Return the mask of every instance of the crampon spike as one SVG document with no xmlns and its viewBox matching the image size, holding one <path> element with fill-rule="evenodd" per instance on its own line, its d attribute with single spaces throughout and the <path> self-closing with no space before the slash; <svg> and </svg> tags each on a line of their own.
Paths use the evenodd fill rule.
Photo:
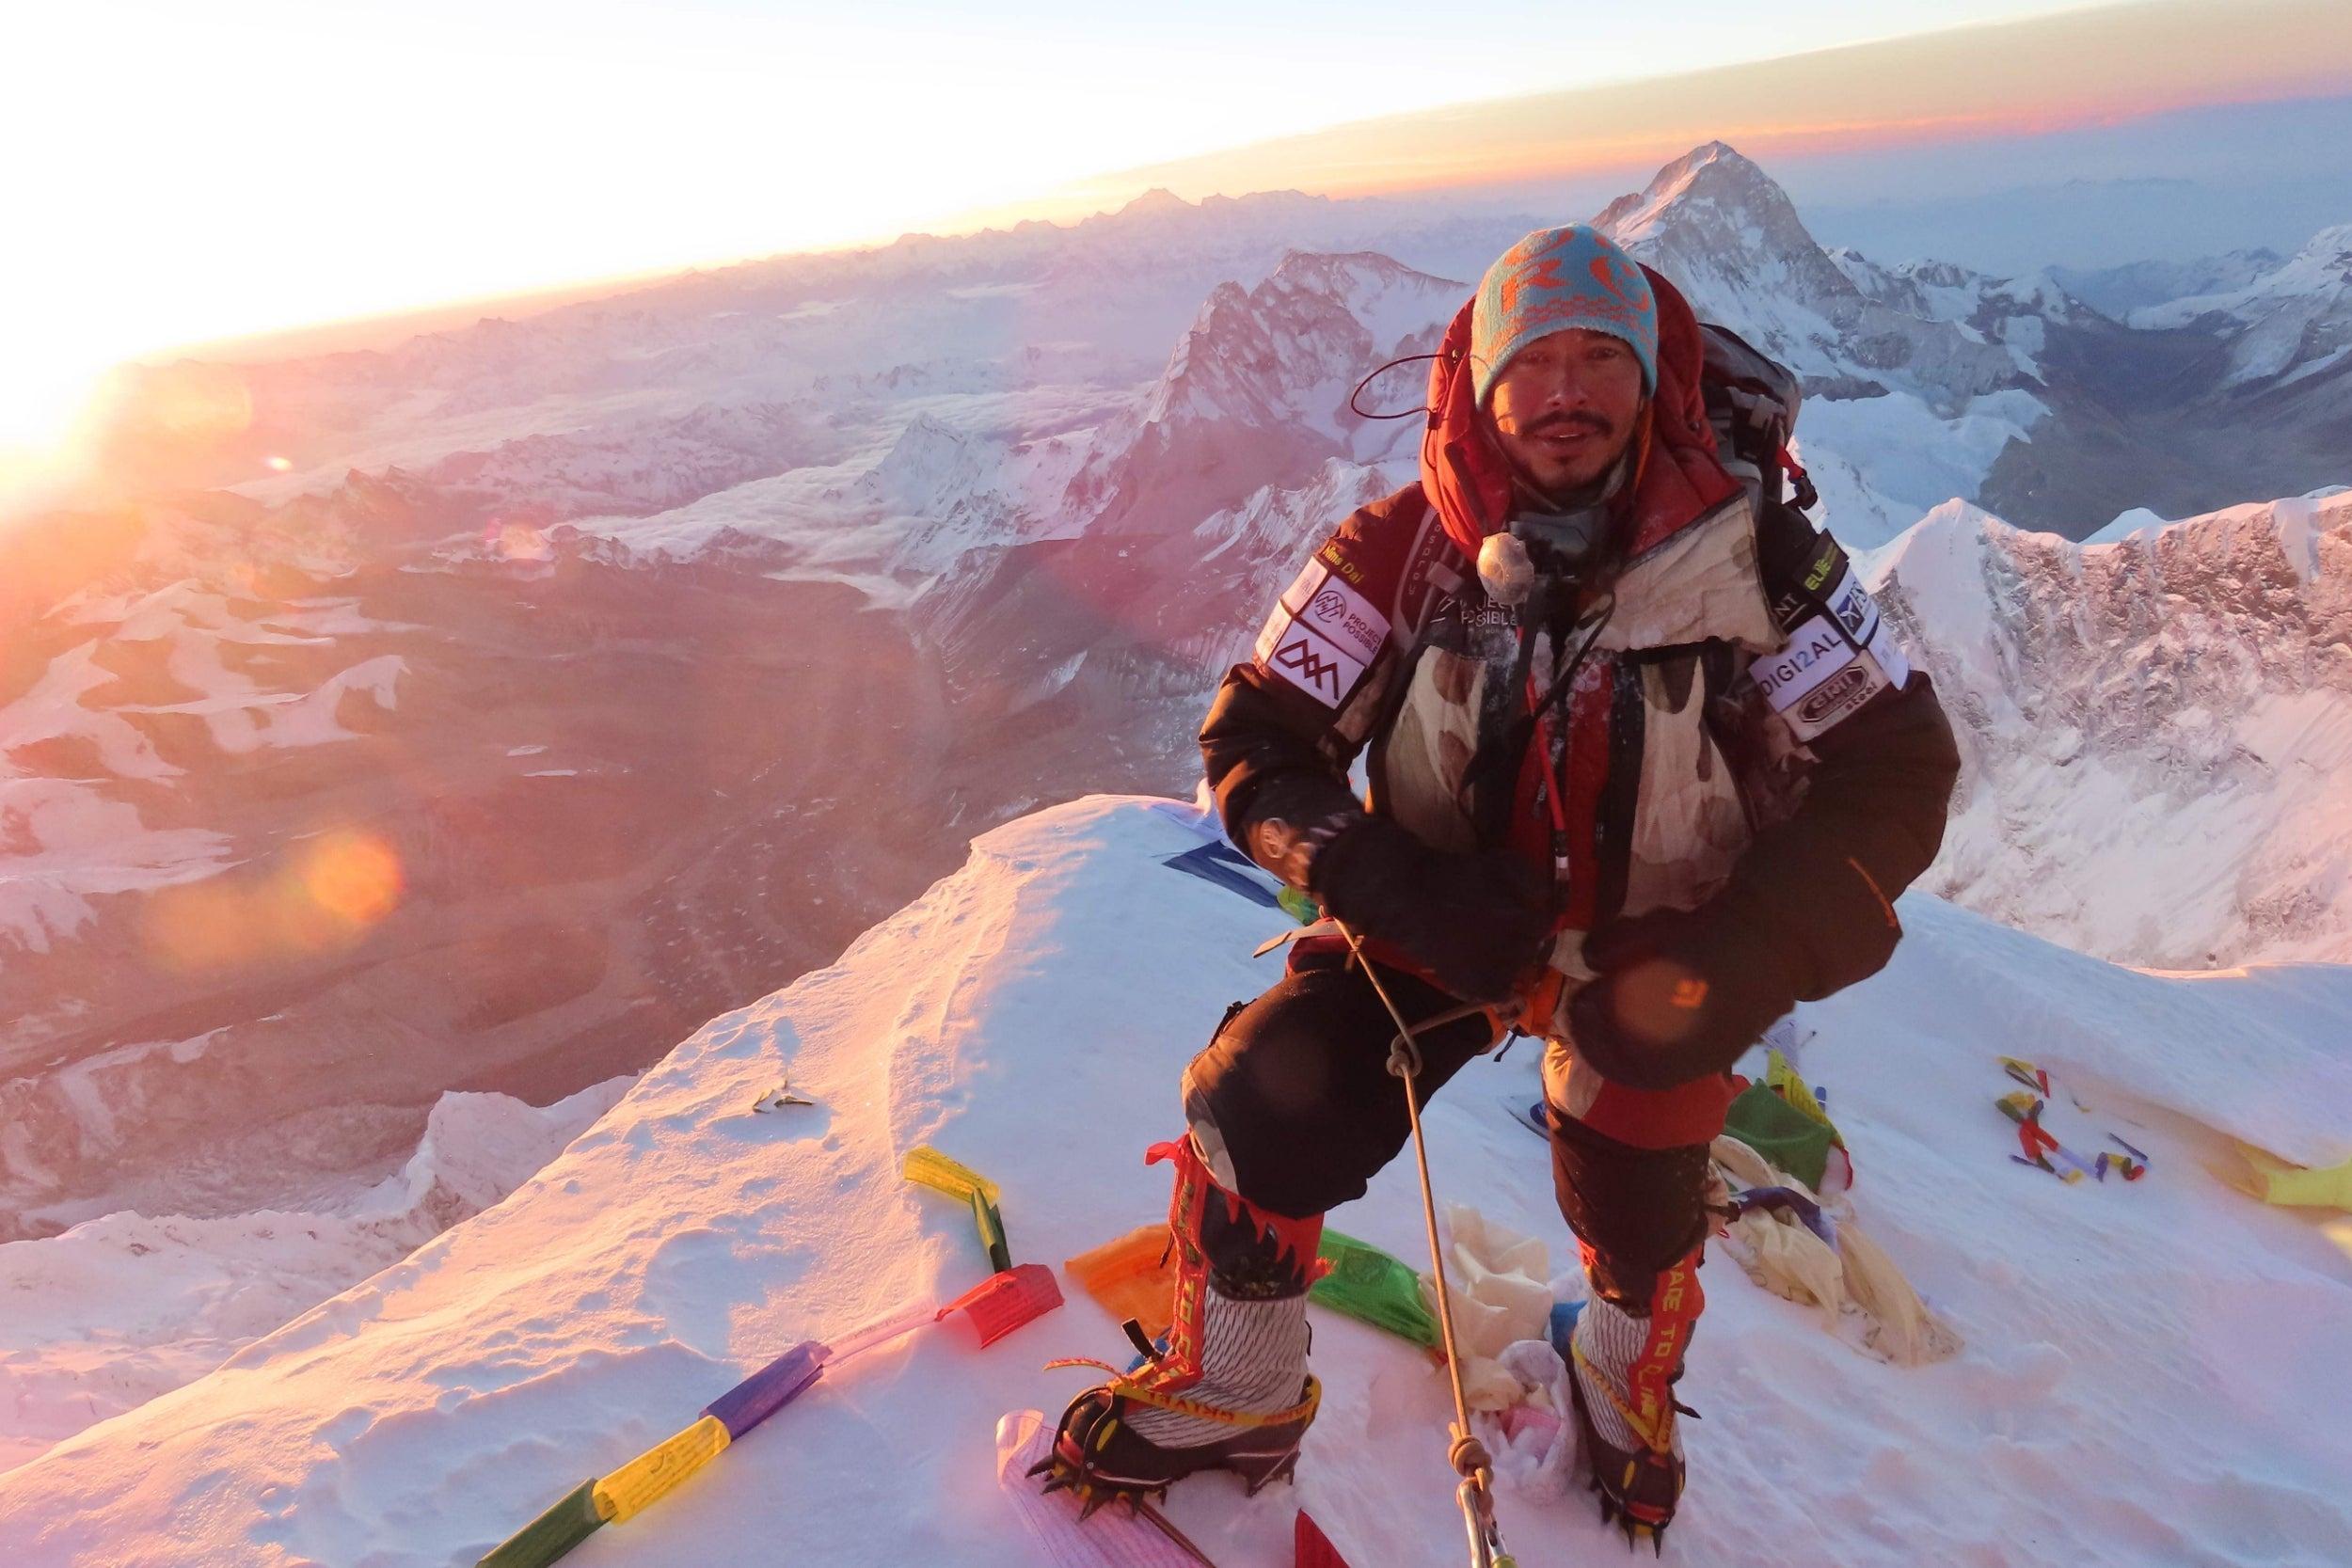
<svg viewBox="0 0 2352 1568">
<path fill-rule="evenodd" d="M 1214 1563 L 1162 1517 L 1148 1499 L 1155 1493 L 1165 1496 L 1165 1486 L 1140 1490 L 1111 1486 L 1098 1488 L 1055 1451 L 1056 1427 L 1036 1410 L 1008 1413 L 997 1431 L 997 1481 L 1046 1561 L 1120 1563 L 1126 1568 L 1216 1568 Z M 1093 1517 L 1081 1526 L 1073 1497 Z M 1124 1500 L 1128 1507 L 1104 1510 L 1101 1504 Z"/>
<path fill-rule="evenodd" d="M 1253 1497 L 1278 1481 L 1292 1481 L 1295 1484 L 1297 1451 L 1295 1448 L 1272 1465 L 1253 1477 L 1246 1477 L 1247 1496 Z"/>
</svg>

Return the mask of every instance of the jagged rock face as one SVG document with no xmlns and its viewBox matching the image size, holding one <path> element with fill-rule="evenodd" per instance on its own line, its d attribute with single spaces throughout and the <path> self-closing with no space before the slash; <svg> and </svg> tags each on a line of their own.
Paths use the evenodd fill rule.
<svg viewBox="0 0 2352 1568">
<path fill-rule="evenodd" d="M 1883 598 L 1939 687 L 1962 736 L 1966 763 L 1952 829 L 1928 887 L 1983 912 L 2116 961 L 2163 968 L 2208 968 L 2262 959 L 2352 959 L 2352 822 L 2343 811 L 2352 754 L 2352 494 L 2235 509 L 2093 547 L 2010 529 L 1972 507 L 1942 508 L 1883 564 Z"/>
<path fill-rule="evenodd" d="M 1368 422 L 1346 406 L 1357 382 L 1390 359 L 1430 352 L 1469 293 L 1470 285 L 1419 273 L 1377 254 L 1322 256 L 1293 253 L 1253 291 L 1227 282 L 1212 294 L 1147 401 L 1132 444 L 1073 491 L 1072 504 L 1082 507 L 1099 494 L 1096 526 L 1127 532 L 1191 524 L 1206 512 L 1232 506 L 1266 484 L 1289 484 L 1328 457 L 1372 460 L 1419 434 L 1415 421 Z"/>
</svg>

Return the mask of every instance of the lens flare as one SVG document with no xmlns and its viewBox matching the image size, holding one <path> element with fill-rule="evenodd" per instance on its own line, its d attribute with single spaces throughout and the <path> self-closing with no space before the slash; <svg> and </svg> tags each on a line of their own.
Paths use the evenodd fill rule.
<svg viewBox="0 0 2352 1568">
<path fill-rule="evenodd" d="M 336 834 L 314 844 L 297 872 L 303 892 L 316 909 L 358 930 L 377 924 L 398 907 L 404 888 L 402 865 L 394 850 L 381 839 L 365 833 Z"/>
<path fill-rule="evenodd" d="M 159 965 L 182 972 L 252 966 L 337 951 L 352 946 L 399 907 L 406 888 L 398 851 L 378 834 L 346 831 L 321 835 L 299 846 L 270 871 L 258 877 L 222 877 L 160 893 L 151 901 L 144 926 L 147 945 Z"/>
</svg>

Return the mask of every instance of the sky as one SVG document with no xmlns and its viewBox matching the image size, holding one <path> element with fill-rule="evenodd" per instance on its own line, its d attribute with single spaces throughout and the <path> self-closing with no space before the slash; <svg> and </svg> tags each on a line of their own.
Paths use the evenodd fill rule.
<svg viewBox="0 0 2352 1568">
<path fill-rule="evenodd" d="M 80 0 L 66 6 L 0 4 L 0 462 L 57 440 L 106 366 L 181 345 L 450 301 L 891 236 L 1122 169 L 1376 115 L 1514 93 L 1667 73 L 1919 30 L 2055 11 L 2047 0 L 1685 0 L 1665 28 L 1652 8 L 1563 8 L 1557 0 L 1486 0 L 1473 9 L 1410 0 L 1207 0 L 1145 8 L 1081 0 L 996 0 L 985 9 L 910 0 L 404 0 L 399 4 Z"/>
</svg>

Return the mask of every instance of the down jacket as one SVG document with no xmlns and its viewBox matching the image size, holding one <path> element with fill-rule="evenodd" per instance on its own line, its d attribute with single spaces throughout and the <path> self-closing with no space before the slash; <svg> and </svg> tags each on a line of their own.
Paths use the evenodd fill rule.
<svg viewBox="0 0 2352 1568">
<path fill-rule="evenodd" d="M 1701 391 L 1702 339 L 1688 305 L 1653 273 L 1661 317 L 1659 381 L 1632 478 L 1610 507 L 1604 562 L 1582 587 L 1574 622 L 1531 627 L 1484 590 L 1474 562 L 1482 540 L 1509 522 L 1515 499 L 1506 468 L 1469 395 L 1467 305 L 1435 364 L 1420 481 L 1351 515 L 1323 542 L 1272 610 L 1250 660 L 1227 674 L 1200 736 L 1208 779 L 1233 843 L 1284 879 L 1304 885 L 1314 843 L 1368 805 L 1441 849 L 1514 847 L 1551 877 L 1560 934 L 1522 1025 L 1555 1038 L 1565 1035 L 1565 999 L 1585 979 L 1581 936 L 1624 914 L 1719 904 L 1757 933 L 1788 997 L 1818 999 L 1878 971 L 1901 935 L 1892 902 L 1936 855 L 1959 764 L 1950 731 L 1926 673 L 1915 670 L 1842 550 L 1794 508 L 1759 500 L 1718 458 Z M 1571 686 L 1540 725 L 1529 720 L 1535 693 L 1571 666 Z M 1371 787 L 1360 802 L 1345 781 L 1360 753 Z"/>
</svg>

